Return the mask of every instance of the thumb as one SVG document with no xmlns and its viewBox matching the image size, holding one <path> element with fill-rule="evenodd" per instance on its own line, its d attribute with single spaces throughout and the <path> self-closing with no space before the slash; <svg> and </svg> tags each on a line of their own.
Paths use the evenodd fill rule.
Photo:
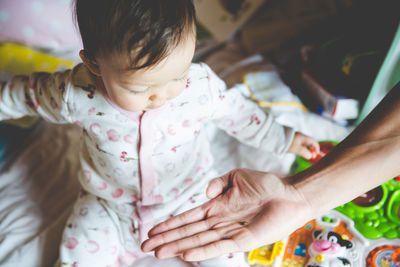
<svg viewBox="0 0 400 267">
<path fill-rule="evenodd" d="M 208 198 L 211 199 L 215 198 L 216 197 L 221 194 L 228 185 L 230 172 L 224 175 L 224 176 L 216 178 L 210 181 L 206 193 Z"/>
</svg>

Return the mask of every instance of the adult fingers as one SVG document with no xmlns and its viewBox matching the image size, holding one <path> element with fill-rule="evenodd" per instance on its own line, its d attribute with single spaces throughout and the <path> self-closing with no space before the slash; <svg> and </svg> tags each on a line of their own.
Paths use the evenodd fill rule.
<svg viewBox="0 0 400 267">
<path fill-rule="evenodd" d="M 193 223 L 204 219 L 208 208 L 206 207 L 207 203 L 205 203 L 205 204 L 175 216 L 170 218 L 154 227 L 149 231 L 148 236 L 151 237 L 161 233 L 164 232 L 180 227 L 184 225 Z"/>
<path fill-rule="evenodd" d="M 188 224 L 178 228 L 158 234 L 153 236 L 142 244 L 142 249 L 145 253 L 153 250 L 157 247 L 164 244 L 191 236 L 195 234 L 203 232 L 211 229 L 215 224 L 219 223 L 220 218 L 214 217 L 209 218 L 209 219 Z"/>
<path fill-rule="evenodd" d="M 182 256 L 185 261 L 200 261 L 219 256 L 225 254 L 233 252 L 241 251 L 238 245 L 234 240 L 230 239 L 225 239 L 223 240 L 219 240 L 200 247 L 195 248 L 184 251 Z"/>
<path fill-rule="evenodd" d="M 224 239 L 229 239 L 233 235 L 239 231 L 243 227 L 239 223 L 235 223 L 221 228 L 210 230 L 205 231 L 186 238 L 169 243 L 160 247 L 155 250 L 155 254 L 157 258 L 172 257 L 178 255 L 187 250 L 203 246 L 216 241 Z"/>
</svg>

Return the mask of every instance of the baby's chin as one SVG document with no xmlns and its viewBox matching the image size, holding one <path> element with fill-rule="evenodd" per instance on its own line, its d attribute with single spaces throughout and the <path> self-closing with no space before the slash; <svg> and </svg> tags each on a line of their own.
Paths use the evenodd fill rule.
<svg viewBox="0 0 400 267">
<path fill-rule="evenodd" d="M 166 106 L 170 101 L 171 100 L 167 100 L 167 101 L 160 105 L 151 105 L 151 104 L 144 109 L 143 109 L 144 111 L 153 110 Z"/>
<path fill-rule="evenodd" d="M 144 111 L 148 111 L 157 109 L 164 106 L 165 104 L 161 105 L 155 106 L 149 106 L 142 110 Z"/>
</svg>

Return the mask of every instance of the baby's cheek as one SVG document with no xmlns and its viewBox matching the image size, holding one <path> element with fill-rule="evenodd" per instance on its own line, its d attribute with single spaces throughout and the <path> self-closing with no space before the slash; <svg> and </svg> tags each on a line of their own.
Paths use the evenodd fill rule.
<svg viewBox="0 0 400 267">
<path fill-rule="evenodd" d="M 148 103 L 148 98 L 143 95 L 134 95 L 129 93 L 129 95 L 125 94 L 118 97 L 118 103 L 116 103 L 119 107 L 123 109 L 128 111 L 135 112 L 143 110 L 147 107 Z"/>
</svg>

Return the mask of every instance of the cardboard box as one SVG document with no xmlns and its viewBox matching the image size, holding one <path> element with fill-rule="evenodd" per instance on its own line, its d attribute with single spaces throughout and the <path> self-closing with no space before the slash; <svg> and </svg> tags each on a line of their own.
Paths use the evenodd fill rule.
<svg viewBox="0 0 400 267">
<path fill-rule="evenodd" d="M 197 24 L 198 40 L 196 51 L 196 57 L 198 57 L 217 47 L 233 37 L 234 35 L 240 28 L 266 0 L 194 0 L 194 3 L 196 10 L 198 25 Z"/>
</svg>

